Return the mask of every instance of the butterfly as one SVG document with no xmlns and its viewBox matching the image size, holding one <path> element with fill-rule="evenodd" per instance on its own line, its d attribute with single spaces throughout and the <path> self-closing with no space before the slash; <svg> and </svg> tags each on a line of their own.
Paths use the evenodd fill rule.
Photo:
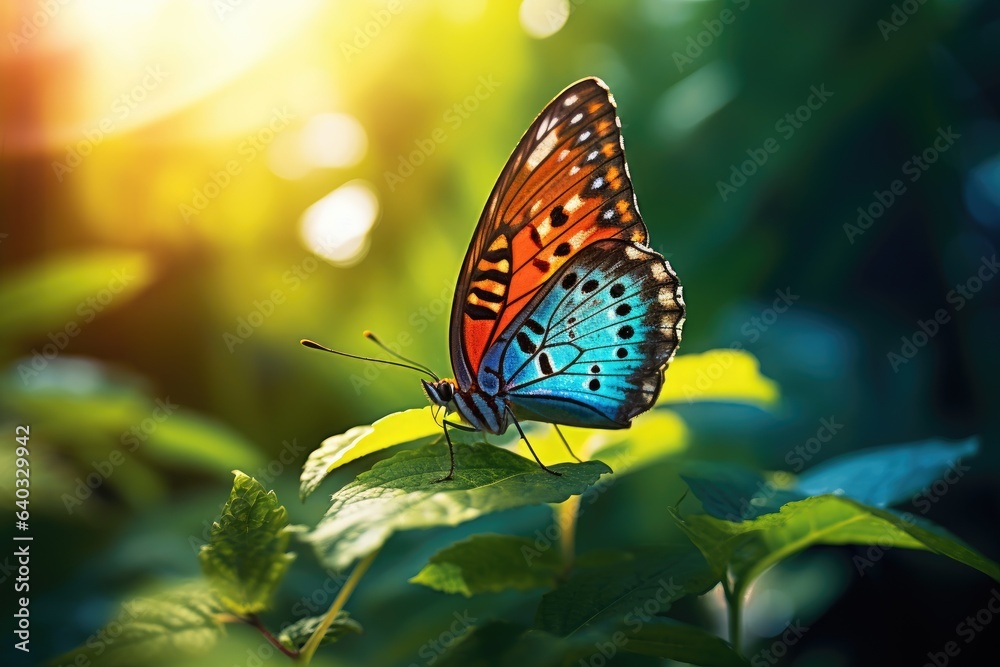
<svg viewBox="0 0 1000 667">
<path fill-rule="evenodd" d="M 579 427 L 621 429 L 654 404 L 663 382 L 663 375 L 679 344 L 685 315 L 682 287 L 668 261 L 646 245 L 649 235 L 640 215 L 624 154 L 624 145 L 613 95 L 602 80 L 588 77 L 569 86 L 547 105 L 518 143 L 488 198 L 461 268 L 450 317 L 450 356 L 455 377 L 440 379 L 423 366 L 433 381 L 420 380 L 430 402 L 446 411 L 441 423 L 449 448 L 451 468 L 441 482 L 452 478 L 455 470 L 454 450 L 448 428 L 502 434 L 513 424 L 540 466 L 550 473 L 530 445 L 519 422 L 527 420 Z M 457 412 L 465 424 L 447 418 Z"/>
</svg>

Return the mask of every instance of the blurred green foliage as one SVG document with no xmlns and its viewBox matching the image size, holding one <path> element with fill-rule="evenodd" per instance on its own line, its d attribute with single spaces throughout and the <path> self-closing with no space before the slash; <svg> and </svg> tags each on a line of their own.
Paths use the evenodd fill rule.
<svg viewBox="0 0 1000 667">
<path fill-rule="evenodd" d="M 997 474 L 1000 292 L 983 268 L 996 251 L 1000 218 L 997 6 L 976 0 L 926 3 L 897 20 L 893 2 L 810 3 L 712 0 L 571 0 L 565 26 L 544 40 L 526 35 L 515 2 L 403 2 L 361 47 L 358 36 L 386 3 L 304 3 L 292 9 L 242 2 L 226 11 L 162 3 L 130 14 L 59 14 L 73 40 L 53 26 L 2 60 L 4 149 L 0 170 L 0 354 L 4 360 L 0 420 L 9 434 L 22 422 L 32 425 L 33 620 L 37 654 L 55 655 L 84 643 L 129 598 L 197 575 L 197 551 L 209 538 L 232 468 L 241 469 L 278 493 L 294 522 L 315 526 L 328 506 L 316 495 L 305 506 L 294 502 L 304 458 L 327 436 L 424 402 L 415 378 L 395 369 L 317 356 L 296 343 L 307 336 L 343 350 L 365 351 L 360 331 L 370 328 L 411 356 L 447 373 L 447 315 L 459 264 L 486 196 L 521 133 L 551 96 L 579 77 L 601 76 L 617 97 L 634 185 L 653 247 L 667 255 L 684 283 L 689 312 L 681 354 L 726 348 L 749 349 L 783 393 L 762 390 L 754 406 L 691 402 L 680 356 L 666 383 L 681 405 L 666 413 L 675 454 L 642 465 L 584 508 L 577 537 L 581 552 L 607 545 L 659 548 L 686 539 L 664 511 L 685 493 L 679 473 L 688 460 L 725 460 L 760 470 L 782 469 L 789 453 L 808 443 L 831 416 L 845 428 L 810 454 L 809 465 L 876 444 L 981 435 L 983 448 L 960 483 L 934 494 L 928 516 L 988 555 L 999 554 Z M 774 577 L 794 577 L 823 604 L 792 602 L 764 586 L 748 602 L 746 635 L 752 646 L 767 643 L 800 613 L 814 629 L 789 660 L 824 665 L 918 662 L 954 638 L 954 623 L 981 608 L 990 584 L 971 568 L 898 548 L 862 577 L 840 549 L 790 563 Z M 531 537 L 552 519 L 547 509 L 535 507 L 482 517 L 469 525 L 394 535 L 353 601 L 367 634 L 318 653 L 318 664 L 426 664 L 428 644 L 451 624 L 457 598 L 407 583 L 440 550 L 469 534 L 490 532 Z M 360 178 L 378 194 L 380 214 L 363 260 L 345 268 L 318 260 L 300 240 L 297 222 L 306 209 L 336 188 Z M 358 164 L 279 178 L 271 155 L 322 112 L 348 113 L 363 126 L 368 149 Z M 282 619 L 322 614 L 342 580 L 304 552 L 277 593 L 273 608 Z M 515 592 L 475 595 L 462 610 L 481 619 L 529 618 L 533 607 Z M 233 628 L 199 664 L 247 663 L 264 650 L 256 635 Z M 114 100 L 158 63 L 169 77 L 119 123 Z M 70 173 L 53 172 L 53 164 L 105 116 L 117 124 Z M 188 221 L 181 212 L 230 160 L 240 160 L 241 171 Z M 289 126 L 249 159 L 246 142 L 267 127 L 277 106 L 295 115 Z M 947 127 L 960 135 L 925 171 L 912 165 Z M 796 127 L 786 118 L 809 100 L 815 86 L 833 94 Z M 724 201 L 719 188 L 763 149 L 767 156 Z M 435 149 L 400 182 L 390 178 L 428 138 Z M 339 489 L 364 468 L 357 460 L 333 471 L 325 485 Z M 707 596 L 689 615 L 721 623 L 719 601 Z M 962 650 L 973 661 L 996 645 L 996 629 Z M 53 119 L 89 96 L 94 109 L 63 126 Z M 905 627 L 858 627 L 861 616 L 909 619 Z M 859 219 L 892 193 L 891 203 L 858 235 Z M 12 10 L 3 26 L 19 31 L 21 16 Z M 495 82 L 471 110 L 481 80 Z M 919 575 L 926 594 L 915 600 L 911 583 Z M 966 288 L 961 309 L 947 295 Z M 915 350 L 896 366 L 886 356 Z M 948 320 L 929 327 L 941 308 Z"/>
</svg>

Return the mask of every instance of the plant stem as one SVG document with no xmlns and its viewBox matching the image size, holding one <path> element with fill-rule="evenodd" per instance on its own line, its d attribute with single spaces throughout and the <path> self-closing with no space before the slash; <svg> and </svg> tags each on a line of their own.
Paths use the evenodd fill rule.
<svg viewBox="0 0 1000 667">
<path fill-rule="evenodd" d="M 269 631 L 257 615 L 253 615 L 248 618 L 242 619 L 245 622 L 258 630 L 270 643 L 287 656 L 293 659 L 298 659 L 300 655 L 299 651 L 286 647 Z"/>
<path fill-rule="evenodd" d="M 299 659 L 305 664 L 309 664 L 315 652 L 319 646 L 326 632 L 344 606 L 359 581 L 378 554 L 378 550 L 375 550 L 358 563 L 336 597 L 322 622 L 303 647 L 299 654 Z"/>
<path fill-rule="evenodd" d="M 742 617 L 742 604 L 744 596 L 743 591 L 734 587 L 732 588 L 723 581 L 723 586 L 727 602 L 729 642 L 737 653 L 742 655 L 741 645 Z"/>
<path fill-rule="evenodd" d="M 572 569 L 575 557 L 575 533 L 581 496 L 575 495 L 556 506 L 556 516 L 560 532 L 560 546 L 563 564 L 563 573 L 567 573 Z"/>
</svg>

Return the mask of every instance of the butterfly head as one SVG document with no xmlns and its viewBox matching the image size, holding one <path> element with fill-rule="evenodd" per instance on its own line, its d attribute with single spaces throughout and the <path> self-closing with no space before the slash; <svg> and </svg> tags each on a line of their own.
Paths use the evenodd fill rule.
<svg viewBox="0 0 1000 667">
<path fill-rule="evenodd" d="M 453 401 L 457 387 L 456 383 L 453 379 L 445 378 L 443 379 L 430 382 L 421 379 L 422 387 L 429 400 L 435 405 L 446 406 Z"/>
</svg>

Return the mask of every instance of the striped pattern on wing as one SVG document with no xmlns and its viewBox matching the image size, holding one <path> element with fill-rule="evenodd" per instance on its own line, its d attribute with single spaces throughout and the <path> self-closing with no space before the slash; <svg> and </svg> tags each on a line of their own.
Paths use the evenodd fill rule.
<svg viewBox="0 0 1000 667">
<path fill-rule="evenodd" d="M 492 191 L 464 261 L 451 314 L 452 363 L 460 387 L 471 387 L 486 351 L 547 281 L 585 248 L 604 239 L 619 238 L 642 244 L 647 240 L 647 231 L 637 210 L 613 98 L 604 83 L 591 77 L 571 85 L 550 103 L 523 136 Z"/>
</svg>

